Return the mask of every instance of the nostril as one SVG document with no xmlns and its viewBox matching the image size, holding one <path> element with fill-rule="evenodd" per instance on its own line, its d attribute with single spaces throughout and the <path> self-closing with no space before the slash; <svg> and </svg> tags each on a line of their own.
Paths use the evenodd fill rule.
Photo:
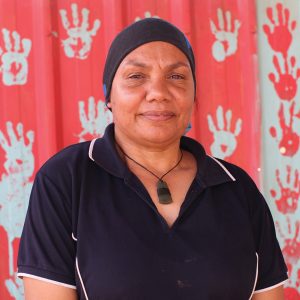
<svg viewBox="0 0 300 300">
<path fill-rule="evenodd" d="M 149 101 L 165 101 L 169 99 L 169 92 L 167 87 L 165 83 L 161 80 L 159 81 L 161 82 L 156 82 L 150 85 L 149 84 L 149 88 L 147 92 L 147 97 L 145 98 Z"/>
</svg>

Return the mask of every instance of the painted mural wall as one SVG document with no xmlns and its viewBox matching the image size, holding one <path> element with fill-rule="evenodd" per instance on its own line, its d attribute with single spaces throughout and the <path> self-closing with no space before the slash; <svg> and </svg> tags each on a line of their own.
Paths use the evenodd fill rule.
<svg viewBox="0 0 300 300">
<path fill-rule="evenodd" d="M 289 280 L 286 285 L 287 299 L 300 299 L 299 289 L 300 283 L 300 209 L 299 201 L 300 195 L 300 95 L 298 88 L 300 73 L 300 1 L 257 1 L 259 60 L 260 90 L 262 109 L 262 175 L 264 193 L 273 212 L 278 236 L 289 271 Z"/>
<path fill-rule="evenodd" d="M 122 28 L 142 18 L 155 17 L 166 19 L 182 29 L 192 44 L 196 58 L 197 96 L 191 129 L 188 134 L 201 142 L 209 154 L 234 162 L 247 170 L 261 188 L 273 213 L 278 235 L 289 269 L 290 279 L 286 285 L 286 299 L 300 299 L 300 209 L 298 204 L 300 196 L 300 95 L 298 89 L 298 78 L 300 74 L 300 3 L 296 0 L 278 1 L 228 0 L 60 0 L 0 0 L 0 300 L 24 299 L 22 283 L 16 276 L 16 256 L 30 192 L 36 171 L 53 154 L 67 145 L 84 141 L 103 134 L 106 125 L 112 121 L 112 114 L 105 108 L 101 79 L 106 53 L 113 38 Z"/>
</svg>

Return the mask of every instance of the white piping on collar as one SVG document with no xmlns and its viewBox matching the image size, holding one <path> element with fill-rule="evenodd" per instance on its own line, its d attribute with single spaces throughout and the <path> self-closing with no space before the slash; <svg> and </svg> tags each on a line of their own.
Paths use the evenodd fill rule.
<svg viewBox="0 0 300 300">
<path fill-rule="evenodd" d="M 94 144 L 97 139 L 98 138 L 96 138 L 92 140 L 89 147 L 89 151 L 88 154 L 90 159 L 94 161 L 93 157 L 92 156 Z"/>
<path fill-rule="evenodd" d="M 218 163 L 221 167 L 233 181 L 236 181 L 235 177 L 231 174 L 227 168 L 219 161 L 215 158 L 211 156 L 210 156 L 214 161 Z"/>
</svg>

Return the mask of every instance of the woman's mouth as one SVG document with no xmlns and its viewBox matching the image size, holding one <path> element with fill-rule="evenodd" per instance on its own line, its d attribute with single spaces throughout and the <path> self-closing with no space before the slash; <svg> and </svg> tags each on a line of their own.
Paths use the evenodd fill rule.
<svg viewBox="0 0 300 300">
<path fill-rule="evenodd" d="M 173 112 L 169 111 L 149 111 L 145 112 L 140 114 L 140 115 L 145 118 L 149 120 L 156 121 L 165 121 L 170 119 L 174 117 L 176 115 Z"/>
</svg>

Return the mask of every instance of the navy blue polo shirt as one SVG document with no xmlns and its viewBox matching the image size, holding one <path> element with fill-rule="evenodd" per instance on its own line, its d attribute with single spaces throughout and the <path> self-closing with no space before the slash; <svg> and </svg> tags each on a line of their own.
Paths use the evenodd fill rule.
<svg viewBox="0 0 300 300">
<path fill-rule="evenodd" d="M 266 202 L 249 176 L 239 167 L 206 155 L 202 146 L 193 139 L 182 137 L 181 148 L 192 153 L 197 161 L 197 173 L 188 191 L 180 210 L 179 215 L 171 228 L 159 213 L 142 183 L 127 167 L 117 153 L 114 140 L 114 124 L 108 126 L 103 138 L 70 146 L 52 157 L 38 172 L 34 183 L 20 245 L 18 260 L 18 275 L 31 277 L 76 289 L 80 299 L 123 300 L 158 300 L 197 299 L 248 300 L 253 293 L 273 288 L 287 280 L 287 270 L 276 238 L 273 220 Z"/>
</svg>

